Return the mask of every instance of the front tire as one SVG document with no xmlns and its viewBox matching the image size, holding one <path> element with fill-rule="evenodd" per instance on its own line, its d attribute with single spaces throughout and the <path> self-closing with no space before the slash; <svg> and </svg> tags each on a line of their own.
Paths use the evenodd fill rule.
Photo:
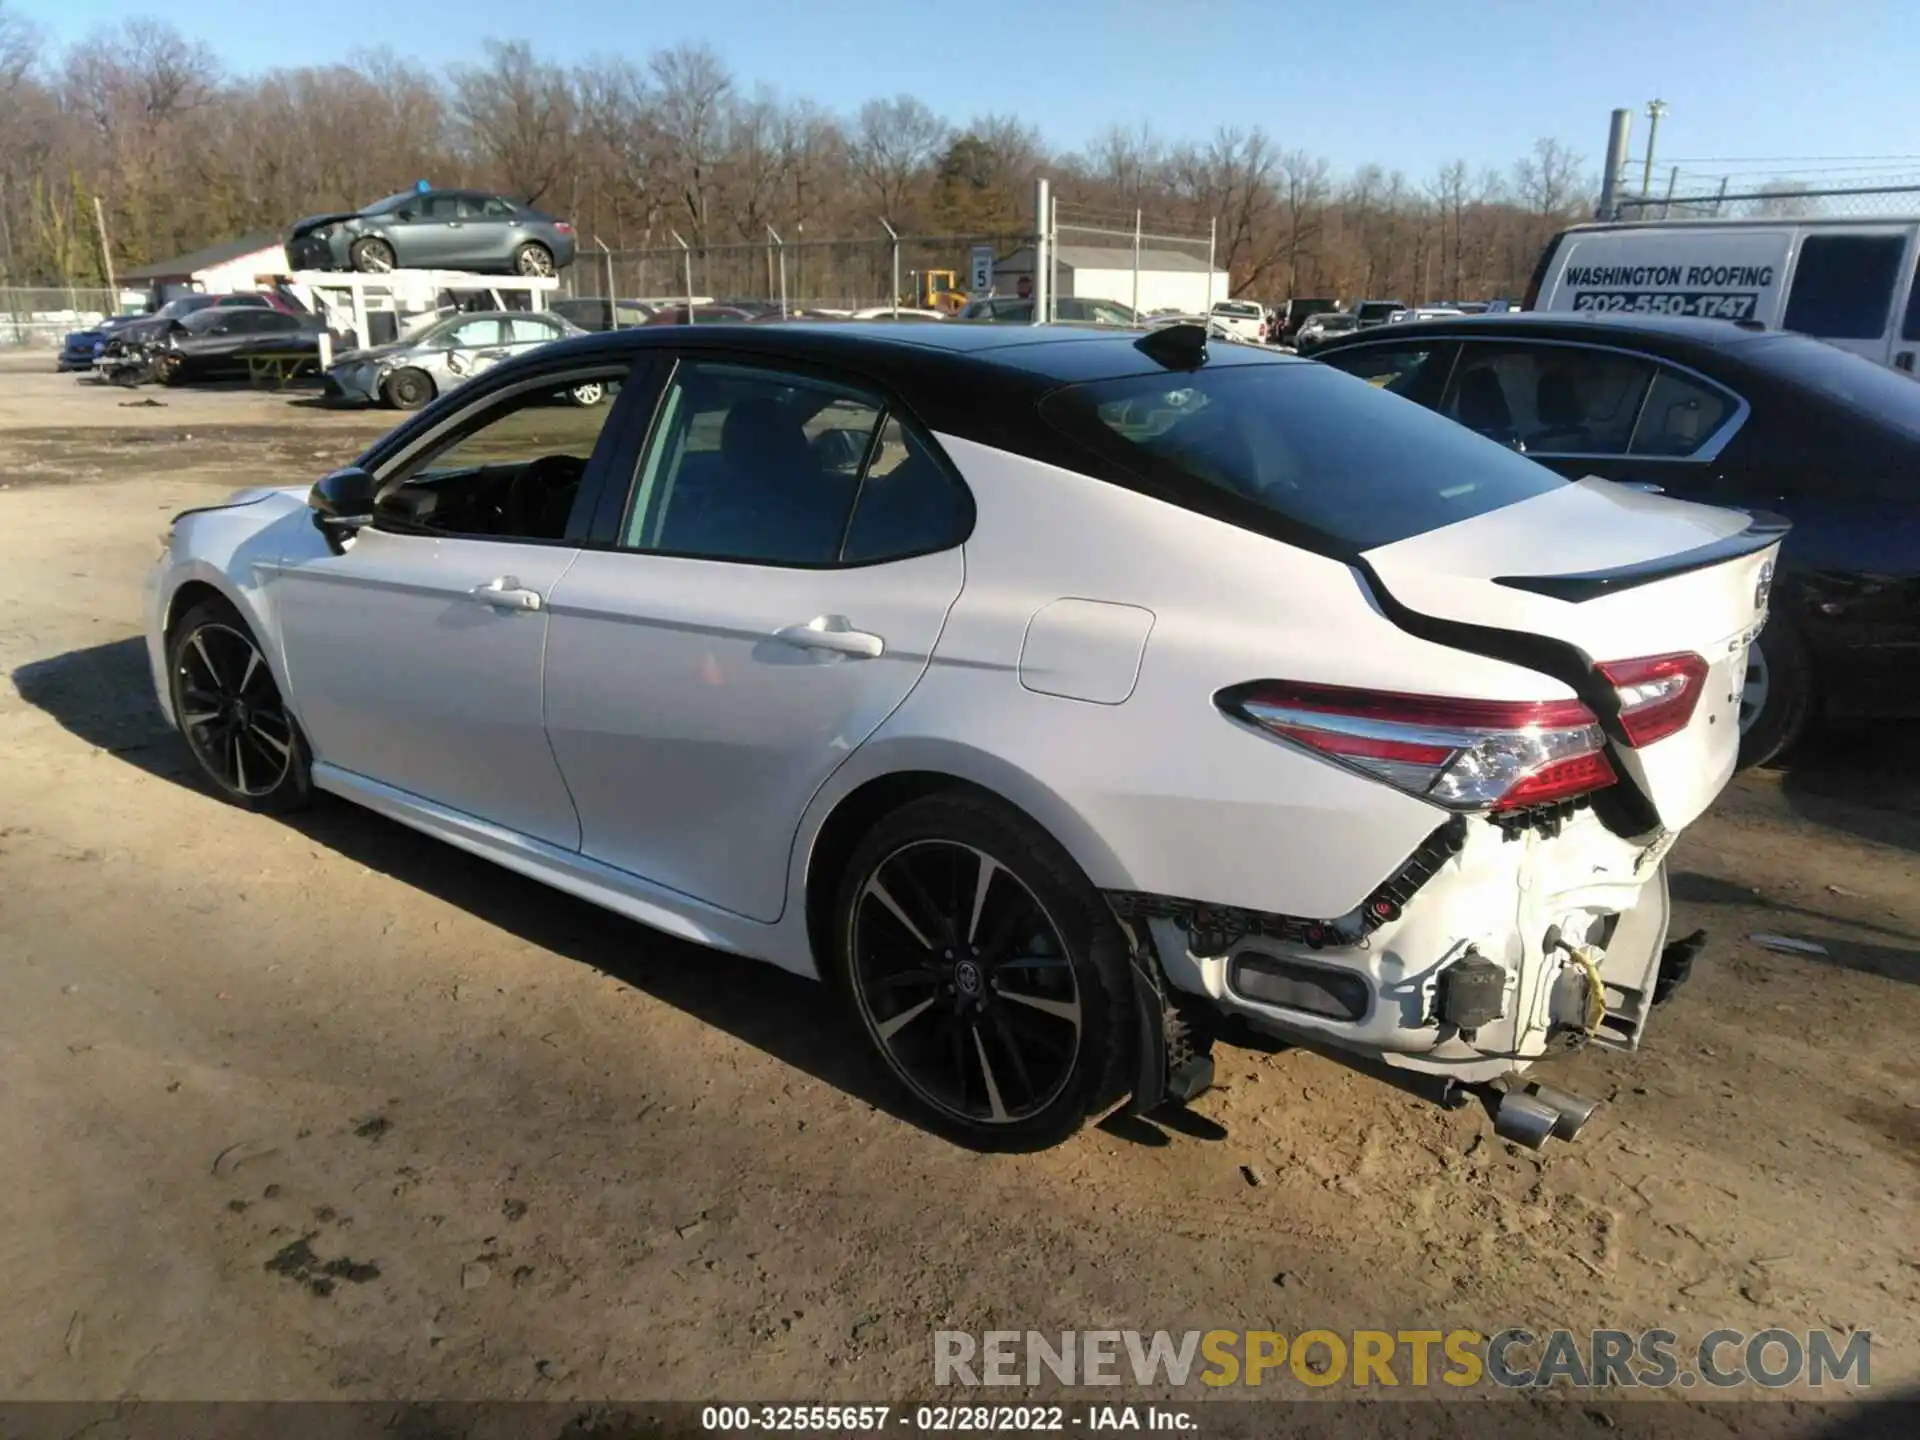
<svg viewBox="0 0 1920 1440">
<path fill-rule="evenodd" d="M 1125 939 L 1100 895 L 1056 842 L 1018 812 L 989 797 L 947 792 L 913 802 L 881 820 L 857 846 L 842 880 L 834 917 L 832 967 L 858 1023 L 931 1127 L 977 1150 L 1032 1150 L 1058 1143 L 1124 1094 L 1132 1048 L 1131 981 Z"/>
<path fill-rule="evenodd" d="M 152 369 L 154 377 L 163 385 L 169 387 L 177 387 L 185 383 L 184 365 L 179 356 L 171 354 L 162 354 L 153 360 Z"/>
<path fill-rule="evenodd" d="M 606 386 L 600 382 L 584 382 L 572 387 L 568 393 L 571 404 L 581 408 L 589 408 L 602 403 L 606 396 Z"/>
<path fill-rule="evenodd" d="M 380 393 L 385 404 L 394 409 L 410 411 L 420 408 L 434 397 L 434 384 L 427 374 L 417 369 L 408 368 L 395 371 L 381 382 Z"/>
<path fill-rule="evenodd" d="M 1741 739 L 1738 764 L 1743 768 L 1765 765 L 1780 758 L 1802 737 L 1815 711 L 1812 667 L 1801 639 L 1784 617 L 1775 615 L 1749 649 L 1739 717 Z"/>
<path fill-rule="evenodd" d="M 206 600 L 190 609 L 174 626 L 167 641 L 169 686 L 175 719 L 198 769 L 223 799 L 243 809 L 281 814 L 303 808 L 311 801 L 310 755 L 302 732 L 286 708 L 258 642 L 240 615 L 224 601 Z"/>
<path fill-rule="evenodd" d="M 396 255 L 391 245 L 383 239 L 369 236 L 355 240 L 348 251 L 352 270 L 363 273 L 388 273 L 396 269 Z"/>
</svg>

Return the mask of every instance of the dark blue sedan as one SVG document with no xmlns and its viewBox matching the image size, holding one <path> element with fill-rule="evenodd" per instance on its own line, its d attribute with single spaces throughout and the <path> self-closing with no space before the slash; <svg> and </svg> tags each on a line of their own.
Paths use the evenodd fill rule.
<svg viewBox="0 0 1920 1440">
<path fill-rule="evenodd" d="M 91 370 L 95 360 L 104 350 L 107 342 L 115 332 L 136 321 L 147 318 L 147 312 L 125 312 L 106 319 L 94 328 L 71 332 L 65 336 L 57 361 L 57 371 L 63 372 Z"/>
</svg>

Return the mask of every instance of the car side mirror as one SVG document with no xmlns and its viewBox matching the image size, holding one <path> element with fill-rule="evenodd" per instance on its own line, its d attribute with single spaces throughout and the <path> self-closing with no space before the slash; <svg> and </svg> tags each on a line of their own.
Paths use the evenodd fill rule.
<svg viewBox="0 0 1920 1440">
<path fill-rule="evenodd" d="M 372 520 L 377 483 L 371 473 L 358 466 L 347 466 L 325 475 L 310 490 L 308 500 L 314 523 L 328 539 L 330 545 L 338 552 L 342 542 Z"/>
</svg>

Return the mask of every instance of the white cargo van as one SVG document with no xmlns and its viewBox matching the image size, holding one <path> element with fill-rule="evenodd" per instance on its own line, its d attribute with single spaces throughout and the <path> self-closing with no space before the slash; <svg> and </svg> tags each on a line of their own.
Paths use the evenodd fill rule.
<svg viewBox="0 0 1920 1440">
<path fill-rule="evenodd" d="M 1718 318 L 1807 334 L 1912 374 L 1920 347 L 1920 252 L 1915 248 L 1920 219 L 1679 220 L 1581 225 L 1562 232 L 1545 247 L 1525 307 L 1545 311 L 1620 311 Z"/>
</svg>

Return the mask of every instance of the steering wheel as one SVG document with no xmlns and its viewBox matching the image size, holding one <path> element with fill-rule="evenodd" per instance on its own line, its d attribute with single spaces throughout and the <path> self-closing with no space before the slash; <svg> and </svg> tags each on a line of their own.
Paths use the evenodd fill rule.
<svg viewBox="0 0 1920 1440">
<path fill-rule="evenodd" d="M 526 464 L 511 481 L 506 494 L 503 517 L 507 533 L 515 535 L 538 535 L 542 538 L 553 538 L 540 533 L 550 513 L 553 501 L 564 491 L 578 486 L 586 467 L 585 461 L 571 455 L 558 454 L 540 457 Z"/>
</svg>

